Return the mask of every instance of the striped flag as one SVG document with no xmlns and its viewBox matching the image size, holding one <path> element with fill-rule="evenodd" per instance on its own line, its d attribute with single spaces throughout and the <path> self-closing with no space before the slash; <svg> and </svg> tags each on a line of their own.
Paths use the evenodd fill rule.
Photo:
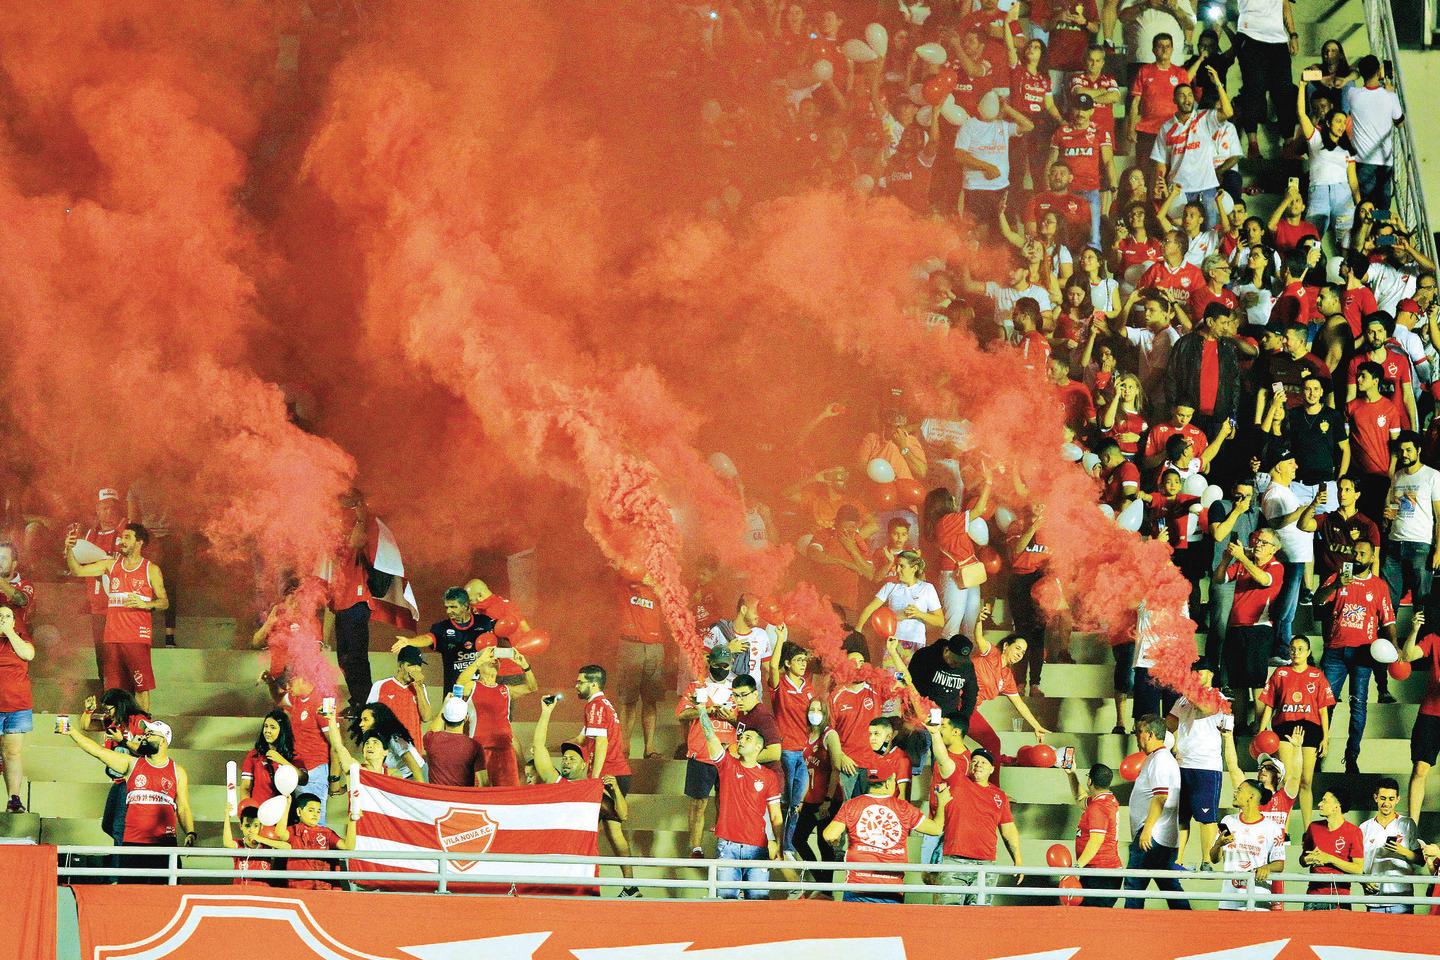
<svg viewBox="0 0 1440 960">
<path fill-rule="evenodd" d="M 387 851 L 442 850 L 456 853 L 596 856 L 602 784 L 596 780 L 505 788 L 450 787 L 419 783 L 361 770 L 360 777 L 360 808 L 365 812 L 357 826 L 356 857 L 351 860 L 352 870 L 432 871 L 433 863 L 384 858 Z M 460 883 L 449 885 L 452 890 L 476 892 L 507 892 L 515 875 L 584 879 L 596 877 L 596 866 L 556 862 L 511 864 L 460 859 L 451 862 L 450 869 Z M 516 892 L 549 893 L 596 893 L 595 887 L 579 884 L 574 887 L 521 885 Z M 417 884 L 388 880 L 368 885 L 379 889 L 417 889 Z"/>
</svg>

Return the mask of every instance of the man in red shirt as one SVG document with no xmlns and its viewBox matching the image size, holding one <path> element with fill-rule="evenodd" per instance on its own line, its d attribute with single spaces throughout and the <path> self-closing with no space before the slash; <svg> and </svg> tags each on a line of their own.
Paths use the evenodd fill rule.
<svg viewBox="0 0 1440 960">
<path fill-rule="evenodd" d="M 831 690 L 829 702 L 830 721 L 834 738 L 827 738 L 827 745 L 831 746 L 831 761 L 837 776 L 833 777 L 836 795 L 843 801 L 855 793 L 859 776 L 859 762 L 869 750 L 869 723 L 880 714 L 884 703 L 868 682 L 858 679 Z M 848 659 L 859 667 L 868 662 L 864 637 L 856 632 L 846 639 L 844 648 Z"/>
<path fill-rule="evenodd" d="M 0 606 L 0 747 L 3 751 L 5 781 L 9 797 L 7 813 L 23 813 L 23 746 L 25 737 L 33 728 L 32 700 L 28 669 L 35 656 L 35 647 L 21 634 L 15 610 L 8 606 Z M 0 550 L 14 551 L 13 545 L 3 544 Z"/>
<path fill-rule="evenodd" d="M 1370 646 L 1379 635 L 1396 644 L 1395 613 L 1387 582 L 1374 572 L 1373 546 L 1364 540 L 1354 543 L 1354 563 L 1351 571 L 1342 570 L 1323 584 L 1315 597 L 1315 606 L 1330 606 L 1325 652 L 1320 665 L 1338 703 L 1346 682 L 1350 684 L 1350 717 L 1345 759 L 1347 773 L 1358 775 L 1358 761 L 1366 720 L 1370 677 L 1374 662 L 1370 655 Z"/>
<path fill-rule="evenodd" d="M 329 783 L 330 767 L 330 751 L 328 731 L 334 717 L 323 714 L 324 698 L 317 695 L 312 680 L 298 674 L 289 676 L 279 702 L 291 720 L 295 764 L 308 772 L 307 784 L 317 785 Z M 320 823 L 326 823 L 326 810 L 322 804 Z"/>
<path fill-rule="evenodd" d="M 468 705 L 463 699 L 447 696 L 438 716 L 431 721 L 430 730 L 423 737 L 423 750 L 426 757 L 428 782 L 432 784 L 454 786 L 482 786 L 479 771 L 484 769 L 484 749 L 465 730 L 468 714 Z"/>
<path fill-rule="evenodd" d="M 1302 865 L 1310 867 L 1313 874 L 1336 877 L 1364 874 L 1364 839 L 1359 827 L 1345 819 L 1346 804 L 1334 790 L 1326 790 L 1321 795 L 1318 808 L 1322 818 L 1309 825 L 1303 838 Z M 1339 897 L 1350 895 L 1350 883 L 1316 882 L 1308 885 L 1307 894 Z M 1337 901 L 1333 906 L 1308 903 L 1304 906 L 1307 911 L 1338 909 L 1351 909 L 1350 904 Z"/>
<path fill-rule="evenodd" d="M 581 741 L 590 777 L 603 780 L 607 777 L 613 777 L 620 793 L 628 797 L 631 783 L 631 769 L 628 762 L 627 740 L 622 733 L 617 710 L 604 693 L 607 671 L 599 664 L 588 664 L 579 669 L 574 685 L 577 696 L 585 703 Z M 630 857 L 631 849 L 622 824 L 619 820 L 606 820 L 603 825 L 616 857 Z M 622 897 L 639 896 L 638 888 L 628 886 L 622 890 Z M 621 872 L 626 879 L 634 878 L 632 868 L 622 865 Z"/>
<path fill-rule="evenodd" d="M 364 704 L 362 698 L 372 685 L 372 675 L 368 657 L 370 641 L 371 596 L 367 566 L 373 542 L 378 539 L 378 529 L 360 490 L 353 488 L 339 498 L 339 504 L 346 520 L 352 521 L 339 540 L 330 561 L 329 606 L 334 615 L 334 637 L 338 660 L 345 677 L 351 715 L 357 715 Z"/>
<path fill-rule="evenodd" d="M 960 19 L 957 25 L 958 32 L 962 35 L 973 32 L 978 33 L 983 39 L 983 58 L 993 65 L 1000 66 L 1009 62 L 1007 46 L 1012 47 L 1019 53 L 1025 40 L 1022 26 L 1018 20 L 1008 17 L 1006 11 L 999 9 L 999 0 L 979 0 L 977 8 Z"/>
<path fill-rule="evenodd" d="M 758 757 L 766 745 L 760 733 L 754 727 L 737 735 L 732 754 L 718 738 L 706 703 L 697 701 L 695 707 L 709 759 L 717 771 L 717 818 L 715 829 L 717 840 L 717 858 L 737 861 L 779 859 L 779 839 L 783 833 L 783 816 L 781 806 L 781 788 L 778 775 L 760 763 Z M 719 882 L 743 881 L 768 882 L 769 868 L 726 868 L 718 870 Z M 721 887 L 720 898 L 769 899 L 769 891 L 761 889 L 740 890 Z"/>
<path fill-rule="evenodd" d="M 867 771 L 868 789 L 864 794 L 846 801 L 822 831 L 822 840 L 836 845 L 842 836 L 847 840 L 846 861 L 854 863 L 901 864 L 908 862 L 907 841 L 912 831 L 927 835 L 938 835 L 943 831 L 946 807 L 950 800 L 950 789 L 943 783 L 936 788 L 937 808 L 928 817 L 898 795 L 894 772 L 874 768 Z M 903 872 L 877 870 L 849 870 L 846 882 L 857 884 L 902 884 L 904 879 Z M 903 893 L 887 893 L 847 891 L 843 898 L 846 902 L 901 903 L 905 899 Z"/>
<path fill-rule="evenodd" d="M 660 757 L 655 742 L 659 698 L 664 688 L 665 647 L 659 599 L 649 575 L 632 571 L 636 575 L 625 577 L 616 583 L 617 616 L 619 651 L 616 668 L 619 681 L 617 692 L 619 704 L 625 708 L 624 731 L 626 744 L 632 740 L 636 716 L 639 716 L 643 740 L 643 755 L 648 758 Z"/>
<path fill-rule="evenodd" d="M 1047 364 L 1047 377 L 1055 389 L 1056 399 L 1062 410 L 1066 425 L 1079 434 L 1095 423 L 1096 410 L 1089 390 L 1084 383 L 1072 380 L 1069 375 L 1069 360 L 1065 357 L 1055 356 Z"/>
<path fill-rule="evenodd" d="M 1233 701 L 1237 726 L 1244 727 L 1248 722 L 1252 691 L 1262 688 L 1267 680 L 1268 661 L 1273 641 L 1272 605 L 1279 595 L 1284 577 L 1284 565 L 1275 557 L 1280 543 L 1274 530 L 1259 529 L 1252 535 L 1249 552 L 1238 542 L 1232 541 L 1213 572 L 1215 582 L 1232 582 L 1236 584 L 1229 625 L 1223 642 L 1222 655 L 1227 668 L 1226 673 L 1235 695 Z"/>
<path fill-rule="evenodd" d="M 1170 300 L 1180 303 L 1189 302 L 1192 292 L 1205 286 L 1205 279 L 1199 268 L 1185 259 L 1187 241 L 1179 231 L 1173 230 L 1165 234 L 1162 243 L 1162 259 L 1151 266 L 1141 278 L 1123 314 L 1127 313 L 1134 300 L 1144 296 L 1142 292 L 1152 288 L 1167 294 Z"/>
<path fill-rule="evenodd" d="M 1344 289 L 1341 295 L 1342 310 L 1354 339 L 1360 339 L 1364 333 L 1364 318 L 1380 310 L 1374 293 L 1364 280 L 1370 266 L 1369 258 L 1363 253 L 1353 252 L 1340 259 L 1340 270 L 1339 277 L 1343 282 Z"/>
<path fill-rule="evenodd" d="M 1085 785 L 1081 784 L 1073 768 L 1067 770 L 1073 795 L 1082 810 L 1074 841 L 1074 866 L 1078 868 L 1119 869 L 1124 866 L 1118 855 L 1117 837 L 1119 804 L 1111 789 L 1113 770 L 1106 765 L 1097 763 L 1090 768 Z M 1079 882 L 1084 889 L 1121 889 L 1122 877 L 1082 877 Z M 1111 907 L 1117 898 L 1088 897 L 1081 900 L 1081 906 Z"/>
<path fill-rule="evenodd" d="M 782 844 L 782 854 L 794 853 L 793 835 L 800 804 L 809 787 L 809 774 L 804 752 L 809 743 L 809 715 L 812 703 L 820 710 L 819 697 L 812 682 L 807 677 L 810 655 L 807 649 L 780 637 L 768 664 L 766 688 L 770 704 L 779 730 L 784 793 L 785 832 Z"/>
<path fill-rule="evenodd" d="M 1123 99 L 1117 80 L 1104 72 L 1107 52 L 1103 46 L 1093 45 L 1086 50 L 1084 70 L 1071 76 L 1069 82 L 1069 91 L 1072 98 L 1082 95 L 1090 96 L 1095 103 L 1094 121 L 1100 130 L 1114 142 L 1116 134 L 1113 106 Z"/>
<path fill-rule="evenodd" d="M 1383 516 L 1390 485 L 1394 459 L 1390 446 L 1403 430 L 1403 415 L 1395 402 L 1381 394 L 1383 371 L 1379 364 L 1366 360 L 1355 369 L 1356 397 L 1347 403 L 1346 410 L 1355 457 L 1353 468 L 1359 476 L 1359 511 L 1372 518 Z"/>
<path fill-rule="evenodd" d="M 1409 786 L 1408 807 L 1409 816 L 1418 823 L 1424 800 L 1428 775 L 1440 750 L 1440 637 L 1433 630 L 1425 631 L 1425 612 L 1415 611 L 1410 632 L 1399 659 L 1407 664 L 1425 658 L 1429 658 L 1429 669 L 1424 692 L 1412 729 L 1411 746 L 1412 773 Z"/>
<path fill-rule="evenodd" d="M 1100 217 L 1102 206 L 1102 194 L 1113 191 L 1115 181 L 1112 138 L 1094 122 L 1095 102 L 1091 97 L 1082 94 L 1074 98 L 1069 111 L 1069 120 L 1058 128 L 1052 136 L 1048 162 L 1052 165 L 1064 161 L 1073 172 L 1073 189 L 1087 200 L 1091 215 L 1089 245 L 1098 247 L 1100 243 Z"/>
<path fill-rule="evenodd" d="M 1004 792 L 989 782 L 996 763 L 987 749 L 978 746 L 971 754 L 968 771 L 955 765 L 943 745 L 938 727 L 929 727 L 937 768 L 950 790 L 952 808 L 944 819 L 940 862 L 952 868 L 937 874 L 936 883 L 945 886 L 960 886 L 974 882 L 975 873 L 966 865 L 994 863 L 997 851 L 997 832 L 1006 845 L 1015 866 L 1022 866 L 1020 836 L 1015 826 L 1009 800 Z M 937 896 L 935 903 L 972 905 L 980 902 L 977 894 L 945 893 Z M 1010 881 L 1017 885 L 1023 883 L 1023 875 L 1017 874 Z"/>
<path fill-rule="evenodd" d="M 1102 491 L 1101 502 L 1110 506 L 1118 515 L 1138 495 L 1141 479 L 1139 469 L 1135 464 L 1125 457 L 1118 442 L 1113 439 L 1105 439 L 1097 452 L 1100 459 Z"/>
<path fill-rule="evenodd" d="M 1172 405 L 1170 421 L 1153 425 L 1148 433 L 1141 457 L 1142 463 L 1148 469 L 1158 468 L 1164 462 L 1166 444 L 1171 436 L 1181 435 L 1191 442 L 1194 457 L 1202 457 L 1209 444 L 1206 434 L 1193 423 L 1196 408 L 1190 403 L 1181 399 Z"/>
<path fill-rule="evenodd" d="M 1062 227 L 1064 242 L 1072 248 L 1086 244 L 1098 213 L 1087 199 L 1072 190 L 1074 175 L 1070 164 L 1063 159 L 1055 159 L 1052 149 L 1052 160 L 1046 171 L 1047 190 L 1035 192 L 1028 203 L 1024 217 L 1027 236 L 1038 236 L 1038 226 L 1047 212 L 1056 212 Z"/>
<path fill-rule="evenodd" d="M 418 745 L 422 742 L 423 733 L 434 712 L 424 680 L 424 656 L 418 648 L 405 645 L 396 655 L 397 662 L 394 676 L 377 681 L 370 690 L 366 702 L 383 704 L 391 709 L 410 734 L 412 742 Z"/>
<path fill-rule="evenodd" d="M 1397 406 L 1402 416 L 1402 429 L 1415 429 L 1418 417 L 1412 385 L 1412 367 L 1408 356 L 1392 340 L 1396 322 L 1386 313 L 1377 313 L 1366 317 L 1364 328 L 1364 349 L 1351 359 L 1348 370 L 1347 400 L 1354 400 L 1359 392 L 1358 375 L 1360 368 L 1367 363 L 1373 363 L 1380 368 L 1380 392 Z"/>
<path fill-rule="evenodd" d="M 1319 321 L 1322 317 L 1318 307 L 1319 288 L 1304 282 L 1309 272 L 1308 254 L 1303 249 L 1290 252 L 1285 261 L 1285 278 L 1283 287 L 1273 306 L 1268 326 L 1282 330 L 1294 324 L 1308 325 Z"/>
<path fill-rule="evenodd" d="M 1171 64 L 1175 42 L 1168 33 L 1158 33 L 1152 39 L 1153 63 L 1142 64 L 1135 75 L 1129 107 L 1126 114 L 1127 140 L 1134 144 L 1136 157 L 1149 158 L 1152 154 L 1156 136 L 1161 126 L 1177 112 L 1174 94 L 1179 85 L 1190 83 L 1189 73 L 1184 67 Z"/>
<path fill-rule="evenodd" d="M 1193 324 L 1199 324 L 1205 315 L 1206 309 L 1211 303 L 1220 303 L 1225 307 L 1227 313 L 1233 313 L 1239 310 L 1239 300 L 1234 293 L 1226 287 L 1231 278 L 1231 266 L 1227 258 L 1221 253 L 1212 253 L 1204 258 L 1201 264 L 1201 271 L 1206 281 L 1205 285 L 1192 290 L 1186 307 Z"/>
</svg>

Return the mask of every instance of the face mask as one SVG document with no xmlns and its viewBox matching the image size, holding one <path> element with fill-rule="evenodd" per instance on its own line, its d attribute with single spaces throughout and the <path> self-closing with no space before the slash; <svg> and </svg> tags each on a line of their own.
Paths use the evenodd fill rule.
<svg viewBox="0 0 1440 960">
<path fill-rule="evenodd" d="M 159 745 L 156 743 L 147 739 L 139 743 L 135 751 L 137 755 L 145 757 L 156 755 L 159 751 Z"/>
<path fill-rule="evenodd" d="M 818 726 L 824 721 L 823 713 L 817 711 L 807 713 L 807 718 L 810 725 L 814 726 Z"/>
<path fill-rule="evenodd" d="M 711 666 L 710 670 L 710 674 L 713 680 L 718 681 L 723 681 L 729 674 L 729 668 L 726 666 Z"/>
</svg>

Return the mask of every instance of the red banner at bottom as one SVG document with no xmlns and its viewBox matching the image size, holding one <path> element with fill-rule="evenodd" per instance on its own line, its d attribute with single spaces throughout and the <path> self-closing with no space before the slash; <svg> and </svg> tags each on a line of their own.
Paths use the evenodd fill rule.
<svg viewBox="0 0 1440 960">
<path fill-rule="evenodd" d="M 675 900 L 616 901 L 283 891 L 257 892 L 255 887 L 86 887 L 75 887 L 85 960 L 312 960 L 858 960 L 1258 960 L 1378 960 L 1440 956 L 1430 918 L 1343 912 L 1232 913 L 1111 910 L 1049 907 L 963 907 L 851 904 L 816 901 L 691 902 Z"/>
</svg>

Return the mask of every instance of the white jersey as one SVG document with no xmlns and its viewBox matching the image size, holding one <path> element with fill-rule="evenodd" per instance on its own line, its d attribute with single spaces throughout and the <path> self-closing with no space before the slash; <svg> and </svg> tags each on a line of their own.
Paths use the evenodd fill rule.
<svg viewBox="0 0 1440 960">
<path fill-rule="evenodd" d="M 1143 829 L 1153 797 L 1163 798 L 1163 810 L 1152 832 L 1152 842 L 1169 847 L 1178 846 L 1178 807 L 1181 782 L 1179 768 L 1171 751 L 1162 747 L 1149 754 L 1133 787 L 1129 802 L 1129 818 L 1134 837 L 1138 837 Z"/>
<path fill-rule="evenodd" d="M 1274 821 L 1262 815 L 1255 823 L 1247 823 L 1238 815 L 1229 815 L 1221 821 L 1223 830 L 1228 830 L 1234 838 L 1233 842 L 1222 849 L 1221 870 L 1227 872 L 1251 872 L 1273 862 L 1282 862 L 1286 859 L 1284 832 Z M 1225 883 L 1225 890 L 1241 891 L 1245 890 L 1245 880 L 1230 880 Z M 1219 901 L 1218 909 L 1245 909 L 1242 901 Z M 1271 883 L 1257 881 L 1255 887 L 1269 891 Z M 1266 909 L 1257 905 L 1256 909 Z"/>
<path fill-rule="evenodd" d="M 1205 715 L 1183 695 L 1171 709 L 1170 714 L 1178 719 L 1174 750 L 1181 768 L 1188 769 L 1220 771 L 1224 769 L 1222 750 L 1222 731 L 1234 729 L 1233 714 L 1222 712 Z"/>
<path fill-rule="evenodd" d="M 1398 839 L 1403 846 L 1413 850 L 1417 844 L 1415 822 L 1407 816 L 1398 816 L 1385 826 L 1381 826 L 1375 818 L 1367 819 L 1360 827 L 1364 841 L 1365 873 L 1404 876 L 1410 876 L 1415 872 L 1411 862 L 1385 850 L 1385 846 L 1390 839 Z M 1405 883 L 1380 883 L 1380 892 L 1384 895 L 1423 895 L 1424 888 Z"/>
</svg>

